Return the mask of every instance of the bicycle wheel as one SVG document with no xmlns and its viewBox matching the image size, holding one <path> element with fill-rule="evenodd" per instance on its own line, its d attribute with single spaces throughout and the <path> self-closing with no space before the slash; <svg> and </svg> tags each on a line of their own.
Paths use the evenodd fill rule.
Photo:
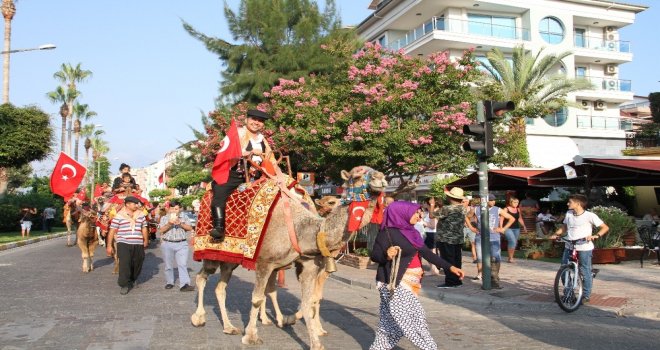
<svg viewBox="0 0 660 350">
<path fill-rule="evenodd" d="M 555 300 L 561 309 L 567 312 L 572 312 L 576 310 L 580 307 L 583 294 L 582 279 L 575 276 L 576 271 L 571 265 L 565 265 L 560 268 L 556 275 L 554 286 L 554 290 Z"/>
</svg>

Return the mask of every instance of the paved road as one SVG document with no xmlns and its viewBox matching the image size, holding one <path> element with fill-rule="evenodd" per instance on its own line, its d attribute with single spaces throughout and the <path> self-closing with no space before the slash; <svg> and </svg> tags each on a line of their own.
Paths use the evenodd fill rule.
<svg viewBox="0 0 660 350">
<path fill-rule="evenodd" d="M 207 324 L 203 329 L 191 327 L 190 317 L 196 306 L 196 293 L 182 293 L 177 289 L 165 290 L 162 274 L 163 263 L 159 249 L 149 249 L 138 287 L 125 296 L 120 295 L 110 260 L 99 247 L 95 272 L 82 274 L 79 250 L 65 247 L 65 237 L 0 252 L 0 271 L 2 278 L 0 290 L 0 349 L 276 349 L 280 350 L 307 348 L 308 338 L 303 323 L 282 329 L 272 326 L 258 326 L 264 346 L 242 346 L 240 336 L 229 336 L 222 333 L 213 290 L 217 282 L 217 276 L 211 278 L 205 293 Z M 481 349 L 485 348 L 516 349 L 656 349 L 660 333 L 660 321 L 635 317 L 619 317 L 611 310 L 596 308 L 583 308 L 572 314 L 566 314 L 550 302 L 534 302 L 490 303 L 474 295 L 474 299 L 447 298 L 443 301 L 422 298 L 432 332 L 441 349 Z M 377 317 L 378 297 L 375 291 L 329 280 L 321 310 L 324 326 L 331 334 L 322 340 L 327 349 L 366 349 L 373 338 Z M 230 286 L 227 305 L 233 324 L 241 328 L 246 324 L 252 284 L 252 273 L 238 268 Z M 286 314 L 298 309 L 298 287 L 290 269 L 287 276 L 288 288 L 279 289 L 280 303 Z M 414 349 L 408 341 L 401 341 L 399 349 Z M 191 274 L 199 268 L 199 263 L 190 262 Z M 339 269 L 346 275 L 346 267 L 340 265 Z"/>
</svg>

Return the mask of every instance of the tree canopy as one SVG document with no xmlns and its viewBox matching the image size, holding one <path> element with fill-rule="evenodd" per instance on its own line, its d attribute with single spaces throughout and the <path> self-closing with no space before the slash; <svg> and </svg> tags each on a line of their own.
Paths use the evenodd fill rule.
<svg viewBox="0 0 660 350">
<path fill-rule="evenodd" d="M 353 56 L 347 55 L 349 48 L 341 43 L 324 47 L 325 53 L 349 59 L 336 59 L 334 68 L 327 74 L 315 75 L 294 80 L 280 79 L 278 85 L 263 94 L 268 99 L 257 107 L 274 115 L 274 119 L 268 122 L 266 134 L 277 149 L 289 155 L 297 170 L 310 170 L 334 176 L 340 171 L 363 163 L 386 173 L 405 175 L 436 171 L 463 173 L 469 164 L 474 162 L 473 155 L 460 152 L 460 146 L 465 139 L 462 133 L 462 126 L 472 121 L 471 97 L 468 83 L 476 80 L 478 74 L 470 50 L 456 60 L 451 60 L 446 52 L 433 54 L 426 58 L 406 56 L 403 52 L 384 51 L 379 45 L 368 44 Z M 219 148 L 230 116 L 242 121 L 248 105 L 240 104 L 228 111 L 220 110 L 208 116 L 213 122 L 206 125 L 208 137 L 202 145 L 202 154 L 211 158 Z"/>
<path fill-rule="evenodd" d="M 316 1 L 304 0 L 242 0 L 237 12 L 233 11 L 225 1 L 224 11 L 233 39 L 238 44 L 233 44 L 228 40 L 208 36 L 199 32 L 192 25 L 183 22 L 184 29 L 191 35 L 204 43 L 208 50 L 218 55 L 226 68 L 221 74 L 220 100 L 226 100 L 231 103 L 238 102 L 258 103 L 264 100 L 263 92 L 269 90 L 280 78 L 293 79 L 306 76 L 311 72 L 326 73 L 333 64 L 332 57 L 320 48 L 322 44 L 335 40 L 347 42 L 357 49 L 357 37 L 354 31 L 341 28 L 341 23 L 336 13 L 334 0 L 326 0 L 325 10 L 321 12 Z"/>
<path fill-rule="evenodd" d="M 53 138 L 53 131 L 50 125 L 49 119 L 49 115 L 38 108 L 34 106 L 19 108 L 7 103 L 0 106 L 0 139 L 0 167 L 19 167 L 32 161 L 44 159 L 51 150 Z"/>
</svg>

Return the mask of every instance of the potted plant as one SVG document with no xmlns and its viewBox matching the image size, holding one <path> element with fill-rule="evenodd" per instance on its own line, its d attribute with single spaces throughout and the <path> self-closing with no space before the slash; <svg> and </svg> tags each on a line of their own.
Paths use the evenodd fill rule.
<svg viewBox="0 0 660 350">
<path fill-rule="evenodd" d="M 366 248 L 357 248 L 353 250 L 353 252 L 345 255 L 338 260 L 339 263 L 345 265 L 360 269 L 365 269 L 368 267 L 370 260 L 370 251 Z"/>
<path fill-rule="evenodd" d="M 635 220 L 619 208 L 613 207 L 596 206 L 591 209 L 609 228 L 609 231 L 602 237 L 594 241 L 595 248 L 593 252 L 593 263 L 610 263 L 619 262 L 625 259 L 625 249 L 622 248 L 625 235 L 632 232 L 637 236 L 637 230 Z M 598 229 L 594 227 L 594 235 Z"/>
</svg>

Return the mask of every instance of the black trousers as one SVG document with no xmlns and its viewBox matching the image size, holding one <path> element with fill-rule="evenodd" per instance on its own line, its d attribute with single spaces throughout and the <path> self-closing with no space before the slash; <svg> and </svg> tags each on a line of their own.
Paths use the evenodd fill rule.
<svg viewBox="0 0 660 350">
<path fill-rule="evenodd" d="M 50 233 L 52 232 L 52 228 L 54 219 L 52 219 L 48 218 L 50 219 L 45 219 L 45 229 Z"/>
<path fill-rule="evenodd" d="M 438 242 L 438 249 L 441 257 L 446 260 L 452 265 L 458 268 L 462 268 L 462 253 L 461 244 L 451 244 L 443 242 Z M 445 284 L 450 285 L 462 285 L 462 281 L 454 274 L 447 269 L 445 269 Z"/>
<path fill-rule="evenodd" d="M 127 287 L 132 286 L 140 274 L 145 256 L 144 246 L 141 244 L 131 244 L 121 243 L 117 242 L 117 253 L 119 261 L 118 286 L 123 287 Z"/>
<path fill-rule="evenodd" d="M 229 175 L 228 180 L 225 184 L 219 185 L 214 181 L 212 182 L 213 198 L 211 204 L 212 207 L 218 207 L 225 208 L 225 206 L 227 199 L 234 191 L 239 185 L 245 182 L 245 179 L 243 174 L 234 171 L 230 171 Z"/>
</svg>

